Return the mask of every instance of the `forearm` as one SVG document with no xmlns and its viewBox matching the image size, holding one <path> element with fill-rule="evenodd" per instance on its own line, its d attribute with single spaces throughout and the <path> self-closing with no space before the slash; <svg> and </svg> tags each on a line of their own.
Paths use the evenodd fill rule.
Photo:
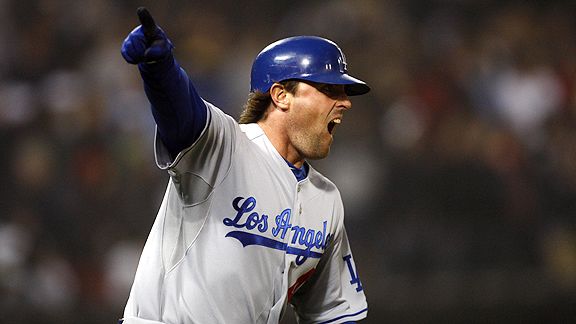
<svg viewBox="0 0 576 324">
<path fill-rule="evenodd" d="M 144 89 L 151 104 L 152 113 L 156 123 L 159 137 L 174 158 L 182 150 L 190 146 L 200 135 L 207 121 L 207 112 L 205 103 L 198 94 L 193 84 L 186 73 L 180 66 L 173 56 L 170 55 L 164 59 L 155 63 L 142 63 L 138 65 L 144 84 Z"/>
</svg>

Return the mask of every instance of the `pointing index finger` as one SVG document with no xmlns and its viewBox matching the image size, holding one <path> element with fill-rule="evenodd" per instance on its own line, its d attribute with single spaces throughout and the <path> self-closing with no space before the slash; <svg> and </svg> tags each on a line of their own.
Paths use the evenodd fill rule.
<svg viewBox="0 0 576 324">
<path fill-rule="evenodd" d="M 137 14 L 141 24 L 144 34 L 148 40 L 153 40 L 154 36 L 156 35 L 156 31 L 157 27 L 155 22 L 148 10 L 144 7 L 139 7 L 137 10 Z"/>
</svg>

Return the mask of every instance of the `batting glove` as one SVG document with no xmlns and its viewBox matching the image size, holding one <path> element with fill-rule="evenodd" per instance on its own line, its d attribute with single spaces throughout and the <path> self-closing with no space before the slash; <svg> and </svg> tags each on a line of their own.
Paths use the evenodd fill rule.
<svg viewBox="0 0 576 324">
<path fill-rule="evenodd" d="M 171 55 L 174 47 L 172 43 L 163 30 L 157 26 L 154 20 L 146 8 L 140 7 L 137 12 L 141 25 L 135 28 L 126 38 L 123 42 L 121 50 L 121 54 L 126 61 L 131 64 L 149 63 L 154 63 L 162 60 Z"/>
</svg>

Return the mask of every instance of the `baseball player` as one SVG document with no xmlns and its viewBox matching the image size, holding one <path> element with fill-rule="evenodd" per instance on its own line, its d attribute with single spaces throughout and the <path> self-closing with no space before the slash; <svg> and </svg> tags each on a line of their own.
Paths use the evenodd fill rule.
<svg viewBox="0 0 576 324">
<path fill-rule="evenodd" d="M 142 253 L 122 321 L 126 324 L 179 323 L 278 323 L 288 304 L 292 306 L 300 323 L 345 323 L 359 320 L 367 316 L 367 305 L 362 284 L 357 273 L 343 222 L 343 205 L 337 187 L 312 167 L 307 161 L 327 157 L 335 130 L 351 106 L 349 96 L 366 94 L 370 89 L 365 83 L 349 75 L 344 55 L 336 44 L 320 37 L 300 36 L 283 39 L 269 45 L 258 54 L 252 66 L 250 95 L 239 123 L 199 96 L 186 73 L 174 58 L 172 43 L 145 8 L 138 8 L 140 24 L 123 41 L 121 52 L 126 61 L 138 66 L 156 123 L 155 155 L 158 166 L 168 172 L 170 179 L 164 198 Z"/>
</svg>

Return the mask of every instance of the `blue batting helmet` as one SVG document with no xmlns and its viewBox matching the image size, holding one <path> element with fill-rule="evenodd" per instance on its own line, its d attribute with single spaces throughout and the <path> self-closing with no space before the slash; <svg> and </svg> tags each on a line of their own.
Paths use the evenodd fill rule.
<svg viewBox="0 0 576 324">
<path fill-rule="evenodd" d="M 314 36 L 294 36 L 277 41 L 267 46 L 258 54 L 253 63 L 251 73 L 251 92 L 268 92 L 273 83 L 291 79 L 310 81 L 318 83 L 345 85 L 345 90 L 348 95 L 361 95 L 370 91 L 370 87 L 364 82 L 349 75 L 347 71 L 347 64 L 344 54 L 338 46 L 330 40 Z"/>
</svg>

